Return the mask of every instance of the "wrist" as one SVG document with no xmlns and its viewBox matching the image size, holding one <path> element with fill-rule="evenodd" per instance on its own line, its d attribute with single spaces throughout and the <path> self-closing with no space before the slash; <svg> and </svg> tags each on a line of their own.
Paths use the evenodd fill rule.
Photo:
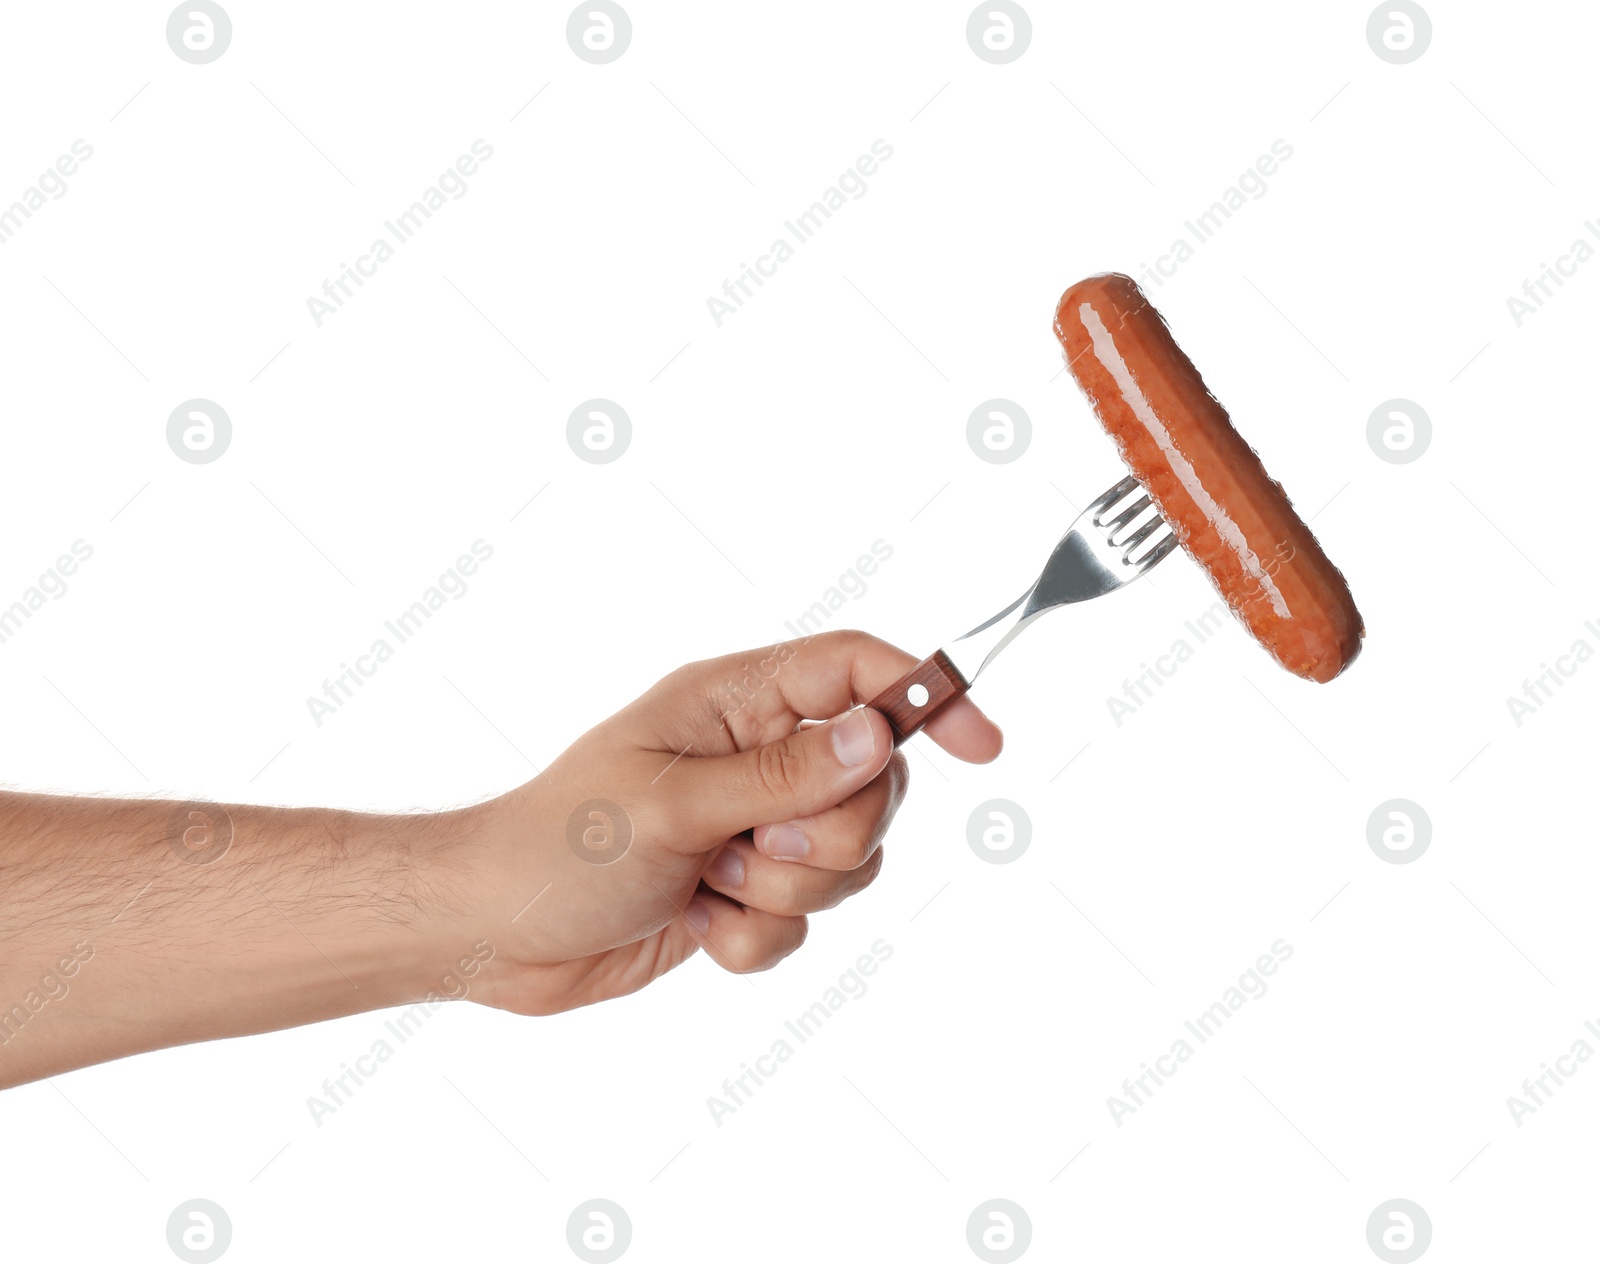
<svg viewBox="0 0 1600 1264">
<path fill-rule="evenodd" d="M 414 837 L 411 855 L 416 916 L 404 954 L 396 963 L 410 1002 L 468 999 L 490 1005 L 493 979 L 514 963 L 525 964 L 544 955 L 534 945 L 538 921 L 530 907 L 543 882 L 525 891 L 524 864 L 529 854 L 528 839 L 537 835 L 529 819 L 534 810 L 526 787 L 470 807 L 433 814 Z"/>
<path fill-rule="evenodd" d="M 401 818 L 390 839 L 406 874 L 402 895 L 356 912 L 352 921 L 360 923 L 355 951 L 360 959 L 373 963 L 375 991 L 385 996 L 384 1006 L 462 998 L 460 960 L 473 958 L 474 945 L 484 938 L 481 886 L 488 818 L 483 805 Z"/>
</svg>

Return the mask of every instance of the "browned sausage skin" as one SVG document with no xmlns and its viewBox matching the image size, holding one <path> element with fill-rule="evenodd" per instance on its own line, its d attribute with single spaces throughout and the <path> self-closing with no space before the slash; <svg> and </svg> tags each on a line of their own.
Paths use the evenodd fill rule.
<svg viewBox="0 0 1600 1264">
<path fill-rule="evenodd" d="M 1054 325 L 1069 366 L 1132 473 L 1136 475 L 1185 548 L 1204 567 L 1226 603 L 1262 645 L 1290 672 L 1321 683 L 1335 678 L 1357 656 L 1365 630 L 1346 583 L 1252 449 L 1240 436 L 1158 314 L 1131 277 L 1113 273 L 1090 277 L 1072 286 L 1059 301 Z"/>
</svg>

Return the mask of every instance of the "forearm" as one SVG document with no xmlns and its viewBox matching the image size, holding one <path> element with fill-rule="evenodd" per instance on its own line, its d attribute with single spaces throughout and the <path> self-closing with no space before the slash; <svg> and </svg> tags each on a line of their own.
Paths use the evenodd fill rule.
<svg viewBox="0 0 1600 1264">
<path fill-rule="evenodd" d="M 322 809 L 282 809 L 0 794 L 0 1088 L 131 1053 L 199 1040 L 265 1031 L 423 999 L 470 944 L 472 929 L 452 916 L 450 865 L 442 859 L 475 827 L 473 811 L 419 816 L 377 816 Z"/>
</svg>

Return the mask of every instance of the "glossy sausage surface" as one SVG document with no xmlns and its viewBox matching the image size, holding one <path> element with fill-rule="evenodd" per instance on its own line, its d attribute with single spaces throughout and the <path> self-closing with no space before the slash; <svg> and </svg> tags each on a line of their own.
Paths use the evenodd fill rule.
<svg viewBox="0 0 1600 1264">
<path fill-rule="evenodd" d="M 1357 656 L 1365 630 L 1346 582 L 1218 402 L 1133 279 L 1114 273 L 1092 276 L 1072 286 L 1059 301 L 1054 325 L 1071 370 L 1124 459 L 1190 554 L 1205 568 L 1227 605 L 1257 639 L 1288 671 L 1317 682 L 1332 680 Z"/>
</svg>

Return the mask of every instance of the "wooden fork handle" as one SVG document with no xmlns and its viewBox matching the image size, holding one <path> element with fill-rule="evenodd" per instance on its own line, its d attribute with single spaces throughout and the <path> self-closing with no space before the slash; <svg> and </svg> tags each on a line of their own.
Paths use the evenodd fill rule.
<svg viewBox="0 0 1600 1264">
<path fill-rule="evenodd" d="M 918 731 L 947 705 L 967 693 L 969 685 L 942 649 L 919 663 L 869 703 L 872 708 L 881 712 L 890 723 L 896 747 Z"/>
</svg>

